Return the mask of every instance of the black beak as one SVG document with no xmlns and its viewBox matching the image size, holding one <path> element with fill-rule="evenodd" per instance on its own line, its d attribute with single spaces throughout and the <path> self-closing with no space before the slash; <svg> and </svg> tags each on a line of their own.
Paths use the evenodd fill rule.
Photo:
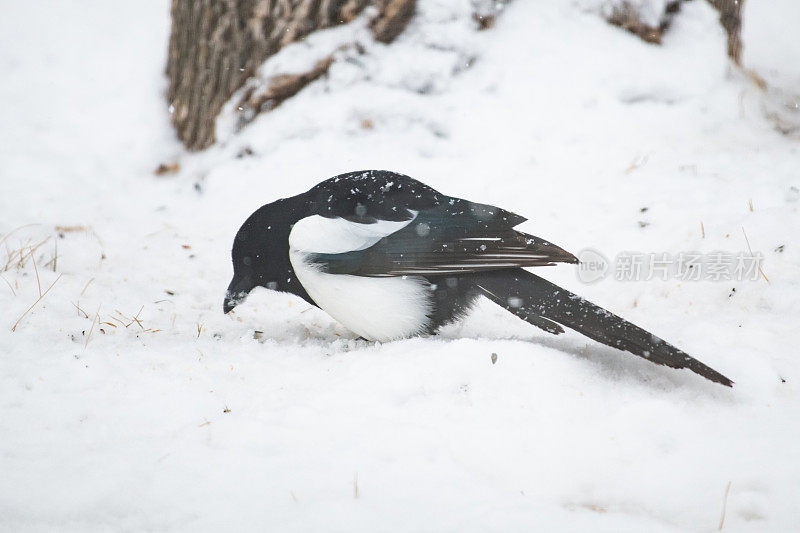
<svg viewBox="0 0 800 533">
<path fill-rule="evenodd" d="M 226 296 L 223 305 L 223 310 L 225 314 L 226 314 L 233 310 L 239 302 L 234 298 L 232 298 L 230 294 L 226 294 Z"/>
<path fill-rule="evenodd" d="M 237 305 L 244 301 L 247 295 L 254 286 L 254 285 L 250 277 L 237 278 L 235 275 L 226 292 L 226 293 L 223 305 L 223 311 L 226 314 L 233 310 Z"/>
</svg>

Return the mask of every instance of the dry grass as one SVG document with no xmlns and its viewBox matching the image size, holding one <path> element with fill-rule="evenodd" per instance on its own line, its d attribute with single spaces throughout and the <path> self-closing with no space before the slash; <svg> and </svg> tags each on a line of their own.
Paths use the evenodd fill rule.
<svg viewBox="0 0 800 533">
<path fill-rule="evenodd" d="M 49 292 L 56 283 L 61 277 L 61 273 L 52 284 L 42 293 L 40 295 L 37 299 L 20 317 L 15 323 L 12 328 L 12 331 L 16 331 L 17 327 L 22 320 Z"/>
<path fill-rule="evenodd" d="M 58 225 L 54 227 L 55 231 L 61 234 L 77 232 L 83 232 L 92 231 L 86 226 L 81 225 L 65 226 L 58 226 Z"/>
<path fill-rule="evenodd" d="M 47 269 L 57 273 L 59 263 L 58 240 L 67 234 L 83 232 L 95 239 L 99 245 L 102 253 L 103 243 L 91 227 L 82 225 L 52 226 L 57 235 L 30 237 L 20 234 L 19 241 L 12 248 L 11 241 L 13 236 L 25 228 L 40 226 L 40 224 L 30 224 L 13 229 L 0 237 L 0 278 L 16 298 L 19 292 L 20 284 L 25 269 L 33 269 L 38 295 L 35 300 L 16 321 L 10 329 L 15 332 L 25 318 L 51 291 L 64 273 L 58 273 L 57 277 L 49 286 L 43 287 L 39 270 Z M 135 314 L 129 315 L 117 309 L 112 313 L 103 315 L 101 311 L 102 304 L 98 307 L 93 316 L 81 306 L 81 299 L 87 292 L 96 278 L 88 279 L 75 300 L 69 300 L 79 317 L 92 321 L 84 345 L 85 350 L 96 328 L 106 334 L 109 327 L 121 330 L 131 328 L 143 333 L 156 333 L 163 330 L 147 326 L 142 317 L 145 305 L 141 305 Z M 52 240 L 54 244 L 52 255 L 41 252 L 43 247 Z M 202 324 L 199 324 L 198 337 L 204 328 Z M 2 273 L 10 273 L 4 277 Z M 174 328 L 175 315 L 172 324 Z"/>
<path fill-rule="evenodd" d="M 5 260 L 0 272 L 7 272 L 13 270 L 19 271 L 25 268 L 29 261 L 33 268 L 37 285 L 38 297 L 23 313 L 12 326 L 11 331 L 15 332 L 17 328 L 30 311 L 40 302 L 41 302 L 61 278 L 61 273 L 49 286 L 43 290 L 35 255 L 40 248 L 50 241 L 51 235 L 39 240 L 28 239 L 17 248 L 13 249 L 9 246 L 9 236 L 25 228 L 37 226 L 39 224 L 28 224 L 16 228 L 5 234 L 0 241 L 6 252 Z M 56 272 L 58 254 L 56 245 L 54 256 L 44 265 L 43 269 L 52 264 L 53 272 Z M 0 275 L 15 297 L 17 294 L 15 288 L 5 277 Z M 14 284 L 18 286 L 16 279 Z"/>
<path fill-rule="evenodd" d="M 59 255 L 58 250 L 58 239 L 53 239 L 53 235 L 37 238 L 28 238 L 20 242 L 17 248 L 10 248 L 9 243 L 9 238 L 23 229 L 33 227 L 40 226 L 40 224 L 29 224 L 15 228 L 4 235 L 0 241 L 0 245 L 6 250 L 5 258 L 1 261 L 0 272 L 6 272 L 13 269 L 18 270 L 24 268 L 29 260 L 38 250 L 52 239 L 54 243 L 54 251 L 49 260 L 43 264 L 42 268 L 52 267 L 53 272 L 57 271 Z M 84 232 L 93 236 L 102 248 L 102 243 L 98 236 L 90 227 L 80 225 L 76 226 L 54 226 L 53 228 L 60 239 L 67 233 Z"/>
<path fill-rule="evenodd" d="M 86 284 L 80 293 L 79 296 L 82 296 L 91 283 L 93 282 L 95 278 L 91 278 Z"/>
<path fill-rule="evenodd" d="M 1 275 L 0 274 L 0 279 L 2 279 L 8 286 L 14 296 L 16 296 L 16 292 L 10 282 L 7 280 Z"/>
<path fill-rule="evenodd" d="M 163 331 L 160 329 L 156 329 L 145 327 L 144 320 L 140 317 L 145 305 L 142 305 L 135 315 L 129 316 L 117 309 L 113 310 L 116 315 L 109 315 L 109 320 L 113 320 L 121 325 L 126 329 L 136 324 L 142 332 L 153 333 Z M 116 328 L 118 326 L 110 322 L 102 322 Z"/>
<path fill-rule="evenodd" d="M 24 228 L 38 226 L 39 224 L 34 223 L 32 224 L 28 224 L 17 227 L 5 234 L 3 238 L 1 239 L 0 240 L 0 245 L 4 244 L 11 235 Z"/>
<path fill-rule="evenodd" d="M 79 316 L 83 315 L 83 318 L 89 319 L 88 313 L 87 313 L 80 307 L 79 302 L 77 303 L 72 303 L 73 306 L 76 307 Z"/>
<path fill-rule="evenodd" d="M 14 323 L 10 330 L 15 331 L 26 316 L 46 297 L 63 275 L 59 273 L 55 280 L 47 287 L 43 287 L 40 275 L 40 268 L 52 268 L 53 272 L 57 272 L 58 264 L 58 239 L 69 233 L 85 232 L 95 238 L 102 249 L 102 241 L 91 227 L 81 225 L 65 226 L 53 226 L 58 238 L 52 235 L 41 238 L 21 238 L 15 249 L 10 246 L 9 237 L 25 228 L 39 226 L 39 224 L 30 224 L 13 229 L 0 238 L 0 251 L 5 250 L 5 257 L 0 256 L 0 272 L 18 272 L 32 266 L 36 283 L 38 295 L 36 299 Z M 155 333 L 163 330 L 146 327 L 141 316 L 144 309 L 143 304 L 135 314 L 129 316 L 115 308 L 114 313 L 104 316 L 100 313 L 102 305 L 98 306 L 96 313 L 92 315 L 82 308 L 80 300 L 95 280 L 92 276 L 85 284 L 74 302 L 70 301 L 79 316 L 92 322 L 84 344 L 84 349 L 87 347 L 95 329 L 99 329 L 103 333 L 107 332 L 99 325 L 122 329 L 120 325 L 126 329 L 132 326 L 142 332 Z M 18 279 L 8 279 L 0 274 L 1 279 L 16 297 L 19 287 Z M 46 243 L 54 241 L 53 255 L 49 258 L 42 254 L 37 254 Z"/>
<path fill-rule="evenodd" d="M 10 249 L 7 242 L 3 241 L 6 249 L 6 263 L 0 271 L 5 272 L 14 269 L 21 269 L 25 267 L 27 259 L 32 258 L 34 253 L 42 246 L 50 240 L 50 236 L 38 242 L 32 243 L 29 241 L 22 245 L 17 249 Z"/>
<path fill-rule="evenodd" d="M 48 262 L 43 265 L 43 268 L 47 268 L 48 266 L 52 265 L 52 272 L 56 272 L 58 256 L 58 240 L 56 239 L 52 242 L 54 242 L 54 253 L 52 258 Z"/>
<path fill-rule="evenodd" d="M 630 174 L 634 171 L 642 167 L 647 163 L 649 159 L 649 155 L 645 155 L 641 156 L 638 156 L 634 158 L 628 168 L 623 172 L 627 175 Z"/>
<path fill-rule="evenodd" d="M 154 174 L 159 176 L 167 174 L 173 174 L 178 172 L 180 168 L 180 164 L 177 162 L 172 162 L 170 163 L 163 163 L 159 164 L 157 168 L 155 169 Z"/>
<path fill-rule="evenodd" d="M 91 337 L 96 323 L 99 318 L 99 314 L 101 306 L 99 305 L 96 313 L 93 318 L 91 327 L 88 334 L 85 343 L 84 348 L 85 350 L 88 345 L 89 341 Z"/>
<path fill-rule="evenodd" d="M 18 325 L 23 319 L 50 291 L 53 287 L 61 278 L 61 273 L 46 290 L 42 291 L 41 283 L 33 254 L 34 250 L 33 248 L 30 252 L 30 257 L 33 264 L 36 278 L 39 296 L 18 319 L 11 328 L 12 332 L 15 332 Z"/>
<path fill-rule="evenodd" d="M 746 241 L 751 258 L 754 255 L 751 247 L 746 233 L 744 227 L 742 227 L 742 231 Z M 759 261 L 758 268 L 759 272 L 768 284 L 771 282 L 769 280 L 763 271 Z"/>
<path fill-rule="evenodd" d="M 726 514 L 727 501 L 731 485 L 731 482 L 729 481 L 726 487 L 723 500 L 722 511 L 720 522 L 718 528 L 719 531 L 721 531 L 724 525 Z"/>
</svg>

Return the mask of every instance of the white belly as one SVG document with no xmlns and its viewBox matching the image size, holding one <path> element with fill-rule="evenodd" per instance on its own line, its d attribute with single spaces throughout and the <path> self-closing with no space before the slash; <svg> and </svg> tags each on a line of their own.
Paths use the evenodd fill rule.
<svg viewBox="0 0 800 533">
<path fill-rule="evenodd" d="M 432 292 L 428 283 L 422 277 L 367 277 L 325 273 L 316 265 L 306 263 L 305 258 L 312 253 L 343 253 L 348 251 L 364 249 L 371 246 L 383 237 L 403 228 L 412 221 L 381 221 L 371 224 L 356 223 L 339 218 L 327 218 L 315 215 L 300 220 L 294 225 L 289 237 L 290 261 L 297 277 L 307 292 L 320 308 L 358 335 L 371 340 L 388 341 L 424 333 L 428 330 L 432 308 Z"/>
<path fill-rule="evenodd" d="M 304 261 L 305 253 L 291 250 L 290 261 L 300 282 L 317 305 L 336 320 L 355 333 L 369 340 L 390 341 L 423 333 L 427 331 L 430 320 L 432 292 L 428 283 L 420 277 L 385 277 L 379 278 L 323 273 L 319 268 Z"/>
</svg>

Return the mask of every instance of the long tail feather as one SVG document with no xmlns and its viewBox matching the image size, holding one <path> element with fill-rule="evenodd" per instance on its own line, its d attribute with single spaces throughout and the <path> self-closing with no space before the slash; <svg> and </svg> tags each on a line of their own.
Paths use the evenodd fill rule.
<svg viewBox="0 0 800 533">
<path fill-rule="evenodd" d="M 556 322 L 603 344 L 641 356 L 654 363 L 675 368 L 686 368 L 714 382 L 729 386 L 734 385 L 731 380 L 667 342 L 610 312 L 540 277 L 521 269 L 510 269 L 484 273 L 474 276 L 476 287 L 491 300 L 532 324 L 557 334 Z M 556 328 L 544 327 L 549 323 Z"/>
</svg>

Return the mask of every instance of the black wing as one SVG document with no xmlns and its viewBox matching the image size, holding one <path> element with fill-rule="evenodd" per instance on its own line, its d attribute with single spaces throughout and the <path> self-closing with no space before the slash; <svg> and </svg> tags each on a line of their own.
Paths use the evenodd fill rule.
<svg viewBox="0 0 800 533">
<path fill-rule="evenodd" d="M 414 219 L 402 229 L 384 237 L 368 248 L 342 253 L 309 255 L 308 260 L 318 264 L 328 273 L 368 276 L 436 275 L 486 271 L 509 268 L 553 265 L 558 262 L 578 263 L 572 254 L 545 240 L 514 230 L 526 218 L 496 207 L 441 195 L 436 205 L 416 211 L 412 207 L 408 216 Z M 365 212 L 370 213 L 368 204 Z"/>
</svg>

